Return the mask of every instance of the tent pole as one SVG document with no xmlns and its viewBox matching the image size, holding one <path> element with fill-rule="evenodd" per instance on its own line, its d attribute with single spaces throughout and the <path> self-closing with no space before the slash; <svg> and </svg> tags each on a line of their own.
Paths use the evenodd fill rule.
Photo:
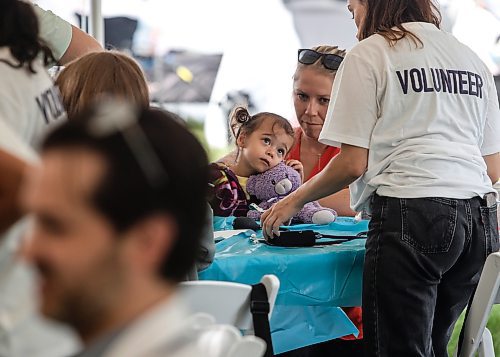
<svg viewBox="0 0 500 357">
<path fill-rule="evenodd" d="M 90 17 L 90 33 L 104 48 L 104 20 L 102 16 L 101 0 L 91 0 Z"/>
</svg>

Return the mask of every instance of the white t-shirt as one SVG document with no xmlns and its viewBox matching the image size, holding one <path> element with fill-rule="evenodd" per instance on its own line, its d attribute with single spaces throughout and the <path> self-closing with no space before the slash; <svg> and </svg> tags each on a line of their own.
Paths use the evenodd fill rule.
<svg viewBox="0 0 500 357">
<path fill-rule="evenodd" d="M 161 357 L 165 356 L 174 357 L 183 357 L 206 356 L 211 357 L 228 355 L 227 349 L 221 348 L 224 344 L 230 348 L 229 340 L 222 342 L 217 350 L 217 343 L 208 342 L 209 350 L 207 348 L 207 336 L 215 336 L 209 332 L 217 332 L 222 325 L 214 325 L 215 319 L 210 315 L 203 313 L 192 313 L 182 299 L 182 295 L 175 294 L 160 302 L 138 317 L 129 325 L 120 330 L 102 337 L 74 357 L 89 357 L 93 356 L 112 357 Z"/>
<path fill-rule="evenodd" d="M 14 156 L 30 163 L 35 163 L 38 161 L 38 157 L 36 153 L 33 148 L 26 144 L 11 128 L 4 119 L 0 117 L 0 150 L 5 151 Z"/>
<path fill-rule="evenodd" d="M 26 227 L 26 220 L 20 220 L 0 237 L 0 308 L 2 337 L 0 341 L 0 356 L 35 356 L 40 357 L 60 355 L 71 355 L 77 350 L 78 342 L 73 334 L 69 331 L 46 321 L 36 313 L 36 291 L 34 283 L 34 274 L 31 268 L 18 260 L 18 245 Z M 36 148 L 49 128 L 61 122 L 66 117 L 57 88 L 53 84 L 41 62 L 37 61 L 32 64 L 37 74 L 33 74 L 25 68 L 16 68 L 2 61 L 3 60 L 15 65 L 17 61 L 12 57 L 8 48 L 0 47 L 0 149 L 31 163 L 38 162 Z"/>
<path fill-rule="evenodd" d="M 50 49 L 51 49 L 56 60 L 61 58 L 68 48 L 72 38 L 72 28 L 70 23 L 64 20 L 50 11 L 43 10 L 35 4 L 33 4 L 34 10 L 38 18 L 40 30 L 40 37 L 45 40 Z"/>
<path fill-rule="evenodd" d="M 8 47 L 0 47 L 0 76 L 1 80 L 0 91 L 0 120 L 4 121 L 24 142 L 32 147 L 36 148 L 43 136 L 50 127 L 56 124 L 66 117 L 59 91 L 54 84 L 40 61 L 33 62 L 34 74 L 25 68 L 15 68 L 7 63 L 17 65 L 17 60 L 11 54 Z"/>
<path fill-rule="evenodd" d="M 368 209 L 368 199 L 373 192 L 389 197 L 413 198 L 433 196 L 466 199 L 493 191 L 484 160 L 482 156 L 500 152 L 500 115 L 498 99 L 492 76 L 481 60 L 467 47 L 460 43 L 452 36 L 428 23 L 407 23 L 403 26 L 417 35 L 424 45 L 418 49 L 410 39 L 399 40 L 393 48 L 381 35 L 373 35 L 357 44 L 346 56 L 336 76 L 326 120 L 319 139 L 322 143 L 338 146 L 343 143 L 369 149 L 367 172 L 351 185 L 351 205 L 355 210 Z"/>
</svg>

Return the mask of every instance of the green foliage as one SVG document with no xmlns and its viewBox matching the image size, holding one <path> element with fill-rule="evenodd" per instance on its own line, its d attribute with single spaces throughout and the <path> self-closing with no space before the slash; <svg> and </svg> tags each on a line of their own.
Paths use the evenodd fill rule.
<svg viewBox="0 0 500 357">
<path fill-rule="evenodd" d="M 209 161 L 210 162 L 216 161 L 227 154 L 234 149 L 230 146 L 223 148 L 210 148 L 205 138 L 204 131 L 204 124 L 205 123 L 188 118 L 186 124 L 188 128 L 197 138 L 205 149 L 206 150 Z"/>
</svg>

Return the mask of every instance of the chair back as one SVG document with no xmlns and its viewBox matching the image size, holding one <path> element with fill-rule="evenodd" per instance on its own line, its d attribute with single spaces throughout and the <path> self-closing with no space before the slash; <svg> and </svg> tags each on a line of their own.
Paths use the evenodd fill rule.
<svg viewBox="0 0 500 357">
<path fill-rule="evenodd" d="M 228 324 L 234 326 L 238 329 L 244 331 L 249 331 L 253 330 L 252 316 L 250 310 L 250 293 L 252 289 L 251 285 L 230 282 L 216 281 L 200 280 L 196 281 L 183 282 L 180 284 L 182 297 L 193 312 L 204 312 L 214 316 L 218 324 Z M 265 275 L 261 280 L 265 287 L 268 297 L 270 309 L 269 316 L 271 316 L 279 288 L 279 279 L 274 275 Z"/>
<path fill-rule="evenodd" d="M 461 350 L 459 357 L 472 357 L 482 343 L 479 354 L 487 356 L 493 350 L 491 339 L 491 335 L 486 328 L 486 324 L 490 314 L 492 306 L 498 300 L 498 296 L 500 284 L 500 252 L 496 252 L 489 255 L 486 260 L 476 291 L 469 309 L 468 315 L 463 326 L 463 340 Z M 488 354 L 484 354 L 487 350 Z M 494 353 L 490 355 L 494 357 Z"/>
<path fill-rule="evenodd" d="M 259 357 L 263 356 L 267 346 L 263 340 L 255 336 L 241 336 L 241 333 L 234 326 L 228 325 L 214 325 L 207 328 L 205 328 L 197 342 L 198 347 L 204 352 L 205 357 Z"/>
</svg>

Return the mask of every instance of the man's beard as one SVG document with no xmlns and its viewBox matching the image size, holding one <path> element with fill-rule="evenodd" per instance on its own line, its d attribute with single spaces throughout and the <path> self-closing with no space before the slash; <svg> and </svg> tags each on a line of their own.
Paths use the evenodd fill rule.
<svg viewBox="0 0 500 357">
<path fill-rule="evenodd" d="M 42 312 L 48 317 L 65 323 L 73 327 L 82 337 L 90 334 L 99 328 L 110 316 L 113 308 L 119 300 L 124 282 L 124 275 L 115 253 L 108 255 L 93 265 L 84 278 L 79 281 L 73 281 L 71 286 L 64 290 L 60 290 L 54 295 L 48 297 L 55 297 L 52 302 L 42 301 Z M 58 284 L 57 275 L 52 269 L 45 264 L 39 262 L 38 267 L 41 274 L 50 281 L 56 275 L 56 279 L 50 284 Z"/>
</svg>

